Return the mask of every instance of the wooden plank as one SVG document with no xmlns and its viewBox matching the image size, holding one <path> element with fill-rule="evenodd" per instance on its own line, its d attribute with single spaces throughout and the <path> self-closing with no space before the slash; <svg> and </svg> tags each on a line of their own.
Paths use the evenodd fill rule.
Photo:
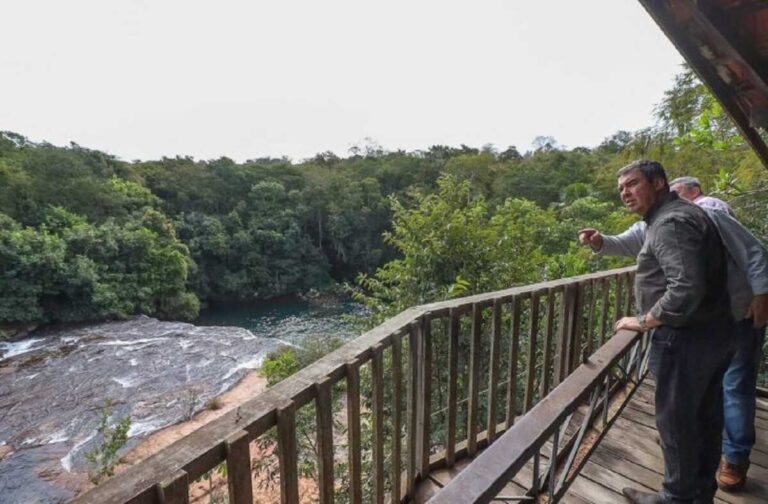
<svg viewBox="0 0 768 504">
<path fill-rule="evenodd" d="M 556 386 L 563 381 L 567 373 L 568 351 L 569 315 L 572 295 L 570 287 L 565 287 L 561 295 L 561 300 L 559 313 L 558 330 L 557 345 L 555 357 L 554 386 Z"/>
<path fill-rule="evenodd" d="M 281 495 L 281 504 L 297 504 L 299 500 L 298 485 L 298 467 L 296 437 L 295 405 L 290 402 L 277 409 L 278 453 Z"/>
<path fill-rule="evenodd" d="M 392 469 L 391 479 L 392 483 L 392 487 L 391 498 L 392 504 L 399 504 L 401 500 L 401 469 L 402 446 L 402 401 L 401 397 L 402 391 L 402 336 L 398 336 L 393 340 L 392 355 L 393 398 L 393 426 L 392 461 L 391 465 Z"/>
<path fill-rule="evenodd" d="M 316 385 L 317 392 L 316 405 L 316 440 L 318 456 L 318 471 L 319 503 L 324 504 L 333 504 L 335 491 L 334 482 L 334 454 L 333 431 L 333 415 L 332 392 L 333 382 L 329 379 Z"/>
<path fill-rule="evenodd" d="M 385 499 L 384 480 L 384 405 L 383 376 L 384 372 L 383 357 L 381 346 L 373 349 L 373 355 L 371 363 L 372 383 L 373 387 L 372 394 L 373 436 L 373 458 L 374 502 L 377 504 L 383 504 Z"/>
<path fill-rule="evenodd" d="M 596 310 L 597 288 L 598 284 L 596 280 L 589 281 L 589 296 L 588 311 L 587 318 L 588 316 L 586 339 L 586 356 L 591 355 L 594 350 L 594 331 L 596 315 L 595 314 Z"/>
<path fill-rule="evenodd" d="M 455 462 L 456 431 L 458 408 L 458 393 L 457 389 L 458 379 L 458 364 L 459 342 L 460 318 L 459 313 L 453 309 L 450 312 L 449 340 L 448 385 L 447 423 L 446 442 L 446 463 L 450 468 Z"/>
<path fill-rule="evenodd" d="M 347 422 L 348 448 L 349 494 L 351 502 L 362 502 L 362 478 L 361 445 L 360 406 L 360 387 L 359 364 L 355 363 L 351 363 L 347 365 Z"/>
<path fill-rule="evenodd" d="M 490 363 L 488 393 L 488 406 L 487 425 L 486 429 L 489 442 L 493 442 L 496 436 L 496 429 L 498 409 L 497 393 L 499 377 L 499 366 L 501 347 L 502 304 L 499 300 L 495 300 L 493 307 L 492 332 L 490 352 Z"/>
<path fill-rule="evenodd" d="M 189 504 L 189 480 L 188 475 L 184 470 L 179 470 L 172 476 L 160 482 L 156 485 L 158 501 L 161 504 Z"/>
<path fill-rule="evenodd" d="M 252 480 L 249 435 L 246 431 L 242 430 L 234 433 L 226 442 L 226 456 L 228 487 L 230 504 L 253 504 L 253 499 Z"/>
<path fill-rule="evenodd" d="M 535 391 L 535 378 L 537 355 L 537 345 L 538 333 L 540 296 L 535 292 L 531 297 L 529 323 L 529 333 L 526 380 L 526 385 L 524 395 L 524 412 L 528 412 L 532 408 Z"/>
<path fill-rule="evenodd" d="M 572 359 L 571 364 L 568 370 L 569 374 L 584 362 L 582 334 L 583 328 L 583 308 L 585 304 L 585 285 L 581 282 L 575 285 L 575 297 L 572 315 L 571 340 L 572 349 L 571 354 Z"/>
<path fill-rule="evenodd" d="M 614 321 L 617 321 L 623 316 L 622 311 L 622 304 L 623 288 L 622 275 L 615 275 L 615 287 L 614 310 Z"/>
<path fill-rule="evenodd" d="M 508 367 L 508 378 L 506 402 L 507 404 L 506 424 L 507 428 L 513 425 L 515 421 L 517 405 L 517 366 L 519 353 L 520 323 L 522 308 L 522 301 L 520 297 L 515 297 L 512 301 L 512 315 L 510 339 L 510 347 Z"/>
<path fill-rule="evenodd" d="M 626 297 L 626 302 L 625 315 L 631 315 L 635 313 L 634 307 L 633 296 L 634 292 L 633 285 L 633 272 L 627 272 L 623 275 L 625 275 Z"/>
<path fill-rule="evenodd" d="M 417 470 L 421 479 L 426 478 L 429 472 L 429 456 L 431 445 L 431 385 L 432 363 L 431 326 L 431 319 L 425 315 L 419 328 L 420 335 L 418 359 L 417 363 L 419 371 L 418 375 L 419 385 L 416 404 L 418 413 L 416 429 L 416 460 Z"/>
<path fill-rule="evenodd" d="M 545 397 L 550 390 L 550 383 L 552 371 L 552 348 L 554 333 L 555 294 L 552 289 L 548 289 L 547 294 L 547 315 L 545 331 L 541 386 L 540 393 L 541 398 Z"/>
<path fill-rule="evenodd" d="M 472 333 L 470 343 L 469 391 L 467 436 L 467 445 L 468 455 L 473 456 L 477 450 L 480 379 L 481 363 L 481 356 L 482 350 L 481 346 L 482 324 L 482 307 L 478 304 L 474 304 L 472 312 Z"/>
</svg>

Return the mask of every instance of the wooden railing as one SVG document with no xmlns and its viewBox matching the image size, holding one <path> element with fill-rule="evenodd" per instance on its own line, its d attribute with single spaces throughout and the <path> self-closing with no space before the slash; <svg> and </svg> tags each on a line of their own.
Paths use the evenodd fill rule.
<svg viewBox="0 0 768 504">
<path fill-rule="evenodd" d="M 419 306 L 404 311 L 158 453 L 75 499 L 76 504 L 189 503 L 189 483 L 226 462 L 229 502 L 237 504 L 253 503 L 252 443 L 274 444 L 281 503 L 314 502 L 405 502 L 412 497 L 417 484 L 436 468 L 449 466 L 492 443 L 568 377 L 613 334 L 613 320 L 631 311 L 634 268 L 625 268 Z M 261 457 L 271 457 L 268 449 L 259 451 Z M 301 499 L 299 489 L 312 496 Z"/>
<path fill-rule="evenodd" d="M 647 371 L 647 358 L 650 345 L 647 337 L 632 331 L 620 331 L 596 352 L 561 384 L 482 453 L 460 474 L 429 500 L 429 504 L 483 504 L 495 501 L 550 503 L 557 502 L 563 496 L 583 465 L 629 400 Z M 503 492 L 512 482 L 514 493 Z"/>
</svg>

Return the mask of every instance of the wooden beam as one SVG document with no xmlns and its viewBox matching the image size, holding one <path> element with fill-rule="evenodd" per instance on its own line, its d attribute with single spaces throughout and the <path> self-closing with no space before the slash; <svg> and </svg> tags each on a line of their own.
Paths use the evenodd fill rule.
<svg viewBox="0 0 768 504">
<path fill-rule="evenodd" d="M 742 135 L 747 141 L 760 159 L 764 166 L 768 169 L 768 147 L 756 130 L 750 126 L 749 119 L 739 103 L 734 92 L 722 80 L 712 65 L 700 52 L 690 33 L 685 31 L 685 28 L 679 25 L 670 11 L 666 0 L 639 0 L 667 36 L 672 42 L 712 93 L 723 106 L 735 123 Z"/>
</svg>

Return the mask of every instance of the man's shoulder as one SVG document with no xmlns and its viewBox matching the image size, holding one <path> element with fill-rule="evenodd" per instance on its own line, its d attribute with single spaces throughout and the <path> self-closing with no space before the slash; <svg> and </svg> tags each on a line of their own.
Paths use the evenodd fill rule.
<svg viewBox="0 0 768 504">
<path fill-rule="evenodd" d="M 695 204 L 703 208 L 708 209 L 716 210 L 726 212 L 732 214 L 733 212 L 729 204 L 722 200 L 718 198 L 710 196 L 701 196 L 695 200 Z"/>
<path fill-rule="evenodd" d="M 682 199 L 676 199 L 669 203 L 664 210 L 653 223 L 653 225 L 648 230 L 654 234 L 669 232 L 680 232 L 688 229 L 692 231 L 704 231 L 711 226 L 711 222 L 705 210 L 698 206 Z"/>
</svg>

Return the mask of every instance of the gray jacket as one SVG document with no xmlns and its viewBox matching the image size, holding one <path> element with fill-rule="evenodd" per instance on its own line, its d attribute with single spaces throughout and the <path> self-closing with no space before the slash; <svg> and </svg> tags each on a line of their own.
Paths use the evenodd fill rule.
<svg viewBox="0 0 768 504">
<path fill-rule="evenodd" d="M 729 214 L 709 208 L 704 208 L 719 233 L 727 252 L 728 282 L 728 290 L 730 297 L 732 314 L 736 321 L 744 319 L 754 294 L 768 294 L 768 251 L 748 230 Z M 645 221 L 638 221 L 620 235 L 603 235 L 603 248 L 594 253 L 601 255 L 612 255 L 637 257 L 645 241 L 646 225 Z"/>
</svg>

